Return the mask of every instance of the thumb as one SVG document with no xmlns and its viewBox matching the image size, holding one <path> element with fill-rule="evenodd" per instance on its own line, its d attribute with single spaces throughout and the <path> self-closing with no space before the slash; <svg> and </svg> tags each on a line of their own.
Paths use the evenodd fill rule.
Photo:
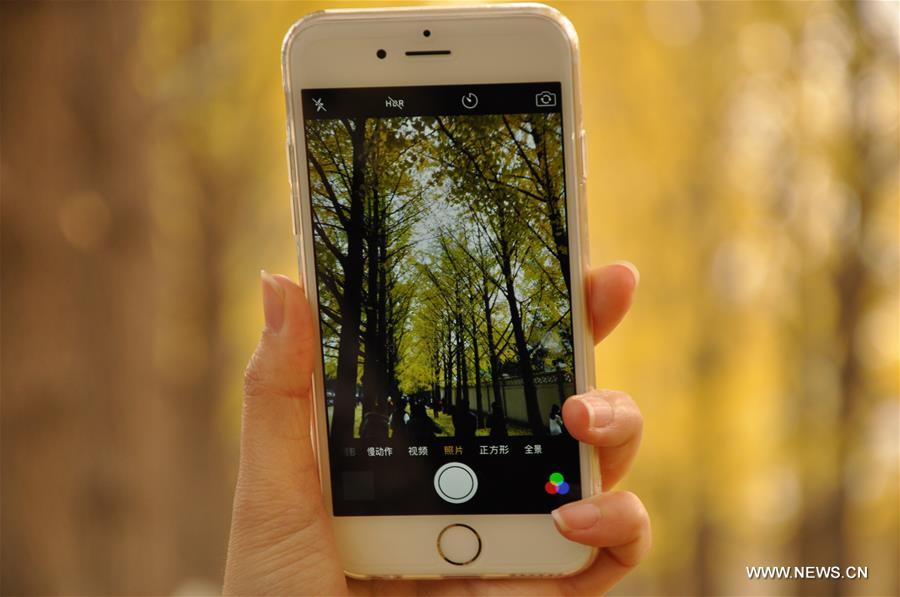
<svg viewBox="0 0 900 597">
<path fill-rule="evenodd" d="M 310 427 L 310 390 L 317 351 L 314 323 L 310 307 L 302 288 L 283 276 L 273 276 L 264 271 L 261 275 L 265 328 L 245 374 L 240 465 L 234 503 L 225 580 L 225 594 L 296 594 L 300 593 L 338 594 L 347 590 L 332 532 L 331 521 L 323 503 Z"/>
</svg>

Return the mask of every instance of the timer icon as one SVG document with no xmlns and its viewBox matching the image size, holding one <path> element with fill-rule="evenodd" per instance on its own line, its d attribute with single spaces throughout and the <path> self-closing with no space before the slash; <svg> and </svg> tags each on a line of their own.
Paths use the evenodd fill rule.
<svg viewBox="0 0 900 597">
<path fill-rule="evenodd" d="M 478 104 L 478 98 L 476 94 L 469 92 L 463 96 L 461 102 L 464 108 L 469 109 L 474 109 Z"/>
</svg>

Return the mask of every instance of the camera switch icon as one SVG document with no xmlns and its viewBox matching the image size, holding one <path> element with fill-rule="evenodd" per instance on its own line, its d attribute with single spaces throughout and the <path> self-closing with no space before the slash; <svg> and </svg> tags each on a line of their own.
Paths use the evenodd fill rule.
<svg viewBox="0 0 900 597">
<path fill-rule="evenodd" d="M 536 106 L 540 108 L 548 108 L 557 106 L 557 98 L 556 93 L 548 91 L 542 91 L 537 93 L 535 97 Z"/>
</svg>

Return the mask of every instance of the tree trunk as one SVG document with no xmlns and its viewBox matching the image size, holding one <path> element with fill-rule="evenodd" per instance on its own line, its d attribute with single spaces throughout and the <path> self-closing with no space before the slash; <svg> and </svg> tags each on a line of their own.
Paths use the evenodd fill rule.
<svg viewBox="0 0 900 597">
<path fill-rule="evenodd" d="M 534 436 L 544 435 L 544 425 L 540 413 L 529 350 L 524 332 L 524 328 L 515 291 L 509 254 L 503 254 L 501 261 L 501 270 L 504 277 L 506 296 L 509 305 L 511 322 L 513 329 L 516 348 L 519 360 L 519 366 L 522 380 L 529 425 Z"/>
<path fill-rule="evenodd" d="M 487 280 L 482 288 L 482 297 L 484 305 L 486 324 L 486 336 L 491 372 L 491 380 L 493 392 L 493 401 L 499 402 L 502 396 L 501 392 L 500 367 L 499 358 L 497 354 L 496 345 L 493 332 L 492 310 L 490 302 L 490 295 L 487 288 Z"/>
<path fill-rule="evenodd" d="M 548 197 L 545 199 L 547 207 L 549 219 L 556 249 L 555 255 L 559 263 L 567 292 L 571 297 L 571 278 L 569 258 L 568 236 L 564 220 L 564 214 L 559 208 L 558 199 L 554 197 Z"/>
<path fill-rule="evenodd" d="M 468 387 L 467 364 L 465 342 L 465 330 L 463 325 L 462 316 L 457 314 L 457 337 L 458 383 L 457 402 L 468 402 Z"/>
<path fill-rule="evenodd" d="M 477 413 L 477 427 L 481 429 L 484 425 L 484 417 L 483 402 L 481 382 L 480 355 L 479 351 L 477 323 L 474 308 L 471 313 L 473 357 L 475 382 L 476 405 Z"/>
<path fill-rule="evenodd" d="M 396 297 L 391 296 L 388 287 L 389 266 L 387 252 L 388 239 L 387 214 L 379 204 L 379 232 L 377 236 L 377 291 L 376 295 L 378 340 L 379 352 L 377 356 L 376 399 L 381 404 L 386 404 L 388 396 L 392 394 L 392 389 L 396 383 L 395 370 L 397 352 L 394 349 L 394 339 L 397 332 L 394 311 Z"/>
<path fill-rule="evenodd" d="M 379 357 L 381 353 L 379 324 L 381 320 L 379 311 L 378 288 L 379 261 L 378 256 L 379 210 L 377 189 L 367 195 L 366 242 L 365 250 L 366 264 L 365 321 L 363 338 L 365 345 L 365 355 L 362 379 L 362 411 L 363 415 L 373 410 L 378 401 L 377 392 L 379 369 Z"/>
<path fill-rule="evenodd" d="M 203 221 L 184 236 L 212 234 L 205 244 L 176 234 L 163 241 L 153 206 L 172 197 L 153 195 L 153 176 L 145 167 L 159 117 L 152 95 L 134 88 L 135 65 L 140 63 L 141 18 L 147 5 L 5 3 L 0 9 L 2 172 L 2 383 L 2 510 L 0 576 L 2 594 L 170 594 L 184 578 L 220 579 L 222 553 L 208 547 L 226 543 L 231 481 L 221 455 L 225 452 L 215 414 L 221 403 L 222 348 L 217 347 L 220 297 L 222 211 L 211 206 L 223 199 L 204 171 L 195 181 L 202 191 L 181 221 Z M 203 26 L 209 15 L 189 15 L 183 32 L 185 44 L 209 43 Z M 180 147 L 178 158 L 192 164 L 197 157 Z M 183 267 L 186 260 L 210 268 L 203 272 Z M 172 258 L 171 244 L 193 252 Z"/>
<path fill-rule="evenodd" d="M 838 359 L 840 399 L 832 436 L 836 443 L 833 482 L 817 507 L 805 509 L 797 541 L 803 558 L 807 561 L 826 561 L 843 569 L 854 563 L 849 555 L 847 532 L 854 520 L 847 488 L 854 463 L 853 447 L 859 445 L 862 422 L 860 415 L 867 398 L 866 376 L 857 338 L 858 331 L 866 314 L 866 294 L 871 290 L 868 270 L 860 247 L 876 211 L 877 189 L 882 180 L 894 167 L 880 165 L 877 158 L 872 159 L 874 141 L 865 124 L 859 120 L 863 112 L 866 72 L 873 59 L 859 15 L 860 7 L 855 3 L 845 5 L 849 23 L 853 30 L 856 48 L 848 70 L 853 118 L 847 141 L 852 149 L 841 159 L 835 159 L 836 170 L 858 198 L 859 222 L 854 238 L 848 239 L 847 246 L 855 248 L 843 252 L 832 273 L 831 282 L 837 302 L 837 320 L 834 332 L 836 345 L 845 347 Z M 841 595 L 852 593 L 855 582 L 834 578 L 825 589 L 801 582 L 799 593 Z M 893 552 L 897 552 L 897 542 L 893 541 Z"/>
<path fill-rule="evenodd" d="M 571 297 L 571 279 L 570 272 L 568 238 L 564 208 L 560 210 L 560 204 L 565 205 L 565 198 L 557 196 L 553 177 L 550 175 L 545 137 L 543 133 L 538 131 L 537 127 L 532 122 L 532 133 L 538 152 L 539 165 L 543 175 L 541 185 L 545 193 L 544 202 L 554 242 L 555 249 L 554 254 L 559 263 L 567 291 Z"/>
<path fill-rule="evenodd" d="M 444 396 L 442 408 L 445 413 L 450 413 L 453 396 L 453 357 L 452 334 L 449 321 L 447 325 L 445 351 L 444 378 Z"/>
<path fill-rule="evenodd" d="M 366 118 L 357 118 L 344 123 L 351 137 L 353 169 L 350 194 L 349 225 L 347 231 L 347 251 L 344 292 L 340 302 L 341 314 L 341 326 L 339 340 L 332 433 L 337 445 L 352 439 L 357 383 L 360 336 L 363 260 L 365 170 L 366 160 Z"/>
</svg>

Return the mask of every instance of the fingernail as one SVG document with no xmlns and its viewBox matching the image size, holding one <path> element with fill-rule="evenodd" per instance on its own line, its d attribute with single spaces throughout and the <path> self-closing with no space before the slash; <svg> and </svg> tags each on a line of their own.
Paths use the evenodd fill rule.
<svg viewBox="0 0 900 597">
<path fill-rule="evenodd" d="M 608 426 L 612 423 L 614 416 L 614 412 L 611 404 L 601 396 L 594 394 L 585 394 L 572 397 L 585 406 L 588 414 L 588 419 L 589 427 L 593 429 L 601 429 Z"/>
<path fill-rule="evenodd" d="M 266 328 L 273 332 L 279 332 L 282 327 L 284 318 L 284 307 L 285 291 L 272 275 L 264 270 L 260 270 L 260 274 L 262 285 L 264 315 Z"/>
<path fill-rule="evenodd" d="M 634 285 L 635 289 L 639 284 L 640 280 L 640 273 L 636 266 L 632 263 L 624 260 L 620 261 L 614 262 L 615 264 L 620 265 L 626 268 L 631 271 L 634 281 Z"/>
<path fill-rule="evenodd" d="M 292 285 L 296 285 L 298 287 L 302 290 L 304 290 L 304 284 L 302 278 L 295 282 L 288 277 L 280 274 L 276 274 L 272 276 L 275 280 L 281 279 L 288 284 Z M 279 287 L 283 288 L 279 283 Z"/>
<path fill-rule="evenodd" d="M 594 504 L 586 502 L 574 502 L 576 503 L 567 504 L 550 512 L 553 518 L 559 528 L 564 531 L 574 531 L 587 529 L 595 525 L 600 518 L 600 511 Z"/>
</svg>

